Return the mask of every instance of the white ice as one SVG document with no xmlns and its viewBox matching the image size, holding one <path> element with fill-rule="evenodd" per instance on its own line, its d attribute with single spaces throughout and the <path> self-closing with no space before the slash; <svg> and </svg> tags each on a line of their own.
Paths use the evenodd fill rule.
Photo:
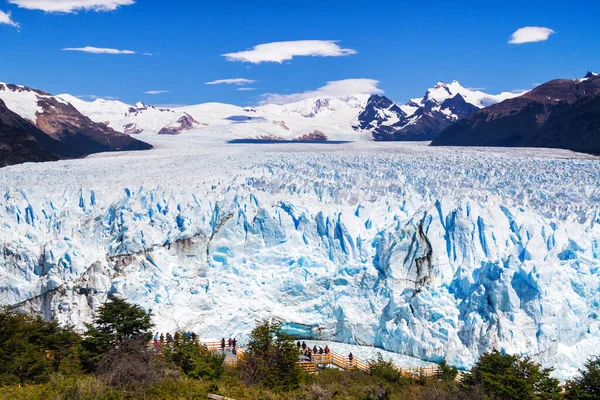
<svg viewBox="0 0 600 400">
<path fill-rule="evenodd" d="M 557 369 L 556 376 L 568 377 L 600 348 L 600 212 L 600 160 L 592 157 L 561 150 L 456 148 L 429 147 L 421 143 L 280 144 L 230 145 L 210 132 L 174 137 L 146 137 L 156 148 L 145 152 L 106 153 L 75 160 L 13 166 L 0 171 L 0 304 L 15 304 L 81 327 L 110 293 L 121 295 L 153 311 L 158 330 L 193 329 L 204 338 L 235 334 L 243 340 L 259 318 L 272 317 L 302 326 L 322 339 L 376 347 L 425 360 L 447 359 L 453 365 L 469 368 L 481 353 L 492 348 L 530 356 Z"/>
</svg>

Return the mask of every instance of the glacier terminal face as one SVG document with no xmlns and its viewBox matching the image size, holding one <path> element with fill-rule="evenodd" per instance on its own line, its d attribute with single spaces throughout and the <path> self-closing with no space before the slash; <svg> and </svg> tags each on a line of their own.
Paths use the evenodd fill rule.
<svg viewBox="0 0 600 400">
<path fill-rule="evenodd" d="M 317 339 L 373 346 L 427 360 L 447 359 L 450 363 L 468 369 L 483 351 L 494 349 L 527 355 L 557 369 L 557 377 L 568 378 L 600 347 L 600 160 L 561 150 L 431 148 L 421 144 L 364 142 L 340 145 L 295 144 L 229 145 L 191 136 L 151 139 L 156 150 L 140 153 L 101 154 L 84 159 L 15 166 L 0 170 L 0 305 L 14 305 L 82 327 L 110 294 L 118 294 L 152 311 L 158 330 L 193 329 L 205 337 L 237 336 L 244 339 L 260 317 L 275 317 Z"/>
</svg>

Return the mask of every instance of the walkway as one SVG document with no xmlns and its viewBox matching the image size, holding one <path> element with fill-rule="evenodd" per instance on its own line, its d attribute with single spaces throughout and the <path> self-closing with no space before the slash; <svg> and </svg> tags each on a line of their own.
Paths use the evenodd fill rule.
<svg viewBox="0 0 600 400">
<path fill-rule="evenodd" d="M 308 373 L 317 373 L 319 368 L 330 367 L 336 367 L 345 370 L 360 370 L 368 372 L 369 366 L 368 362 L 355 357 L 351 360 L 347 357 L 333 351 L 328 354 L 313 354 L 310 361 L 304 355 L 299 355 L 298 366 Z M 404 375 L 413 377 L 426 376 L 435 376 L 438 372 L 438 366 L 422 367 L 407 367 L 394 364 L 394 367 Z M 229 365 L 236 365 L 245 352 L 244 348 L 237 348 L 235 355 L 231 347 L 225 346 L 225 353 L 226 357 L 225 362 Z M 215 352 L 222 352 L 221 343 L 219 342 L 200 341 L 200 344 Z"/>
</svg>

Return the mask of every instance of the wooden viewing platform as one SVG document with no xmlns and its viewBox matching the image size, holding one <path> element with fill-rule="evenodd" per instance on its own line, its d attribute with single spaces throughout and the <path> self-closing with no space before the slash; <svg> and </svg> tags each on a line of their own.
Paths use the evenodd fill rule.
<svg viewBox="0 0 600 400">
<path fill-rule="evenodd" d="M 313 354 L 310 361 L 308 360 L 298 361 L 297 364 L 301 369 L 308 373 L 317 373 L 319 368 L 328 367 L 336 367 L 345 370 L 360 370 L 368 372 L 370 367 L 368 362 L 355 357 L 351 360 L 347 357 L 333 351 L 331 351 L 327 354 Z M 438 374 L 438 369 L 437 365 L 428 367 L 404 367 L 393 364 L 396 369 L 401 372 L 404 376 L 415 377 L 425 376 L 430 377 Z M 238 364 L 240 358 L 246 353 L 244 349 L 237 347 L 234 355 L 233 348 L 226 345 L 225 350 L 226 357 L 225 362 L 227 365 L 234 366 Z M 212 351 L 222 352 L 221 342 L 209 342 L 199 341 L 199 344 L 207 348 Z"/>
</svg>

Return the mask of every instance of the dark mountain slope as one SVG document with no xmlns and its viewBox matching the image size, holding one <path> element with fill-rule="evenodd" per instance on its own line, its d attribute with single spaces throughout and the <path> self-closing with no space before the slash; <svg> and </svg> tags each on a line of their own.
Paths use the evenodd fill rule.
<svg viewBox="0 0 600 400">
<path fill-rule="evenodd" d="M 432 145 L 534 147 L 560 148 L 589 153 L 600 153 L 600 76 L 590 73 L 585 78 L 574 80 L 557 80 L 551 81 L 519 97 L 496 104 L 481 110 L 447 128 L 433 141 Z"/>
<path fill-rule="evenodd" d="M 42 91 L 22 86 L 0 83 L 0 167 L 29 161 L 33 162 L 57 160 L 63 158 L 73 158 L 101 152 L 151 149 L 151 145 L 114 130 L 101 123 L 96 123 L 84 116 L 69 103 Z M 16 114 L 17 109 L 28 115 L 29 118 Z M 35 118 L 31 113 L 23 110 L 35 110 Z"/>
<path fill-rule="evenodd" d="M 43 132 L 30 123 L 8 109 L 3 101 L 0 99 L 0 167 L 26 162 L 33 162 L 54 161 L 59 159 L 57 152 L 61 152 L 61 143 L 49 137 Z"/>
</svg>

